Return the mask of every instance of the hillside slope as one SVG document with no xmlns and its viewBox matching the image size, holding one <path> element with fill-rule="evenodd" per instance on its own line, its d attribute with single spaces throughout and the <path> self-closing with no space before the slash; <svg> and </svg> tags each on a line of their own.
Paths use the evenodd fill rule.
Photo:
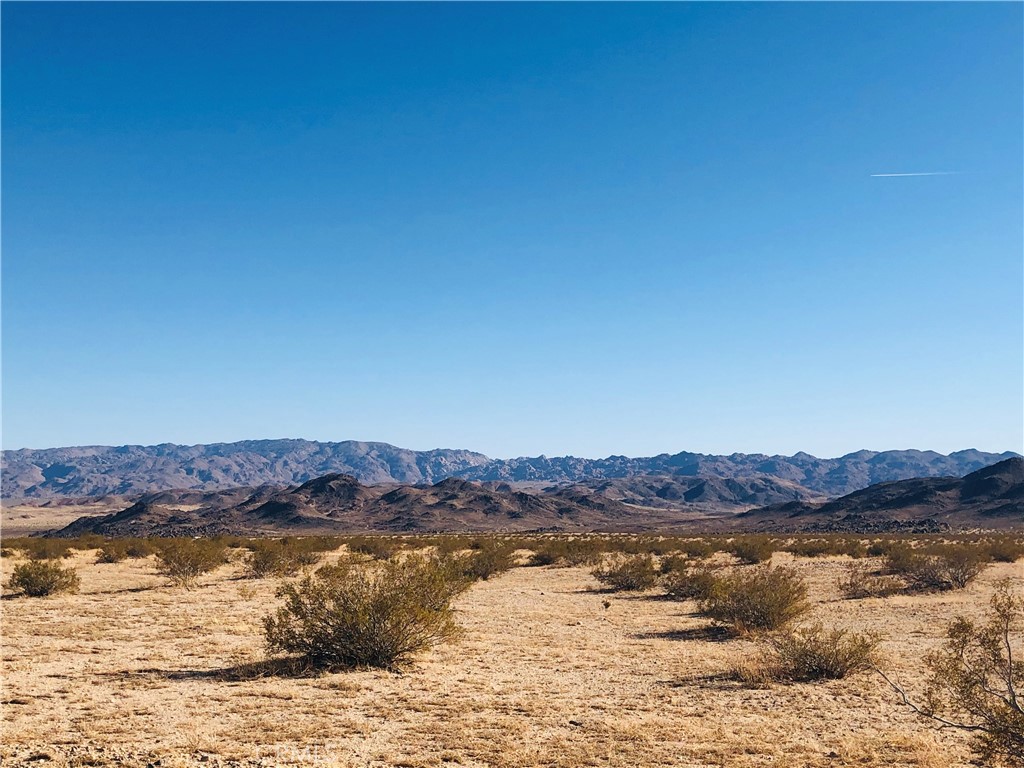
<svg viewBox="0 0 1024 768">
<path fill-rule="evenodd" d="M 918 531 L 922 532 L 979 528 L 990 529 L 1018 529 L 1024 526 L 1024 458 L 1008 459 L 962 477 L 918 478 L 879 484 L 825 503 L 792 502 L 755 509 L 737 515 L 734 522 L 737 527 L 770 531 L 854 531 L 863 532 L 893 530 Z"/>
</svg>

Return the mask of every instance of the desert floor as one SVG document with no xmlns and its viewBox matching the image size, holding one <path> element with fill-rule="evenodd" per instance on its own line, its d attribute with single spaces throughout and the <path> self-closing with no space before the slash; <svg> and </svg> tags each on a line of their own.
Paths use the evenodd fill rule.
<svg viewBox="0 0 1024 768">
<path fill-rule="evenodd" d="M 63 527 L 82 517 L 100 516 L 120 511 L 127 506 L 123 503 L 112 502 L 107 504 L 102 502 L 91 504 L 76 504 L 46 506 L 25 504 L 0 507 L 0 526 L 5 537 L 16 537 Z"/>
<path fill-rule="evenodd" d="M 716 677 L 754 652 L 753 643 L 709 636 L 705 619 L 692 615 L 692 604 L 662 600 L 656 595 L 603 595 L 585 568 L 519 568 L 472 588 L 457 601 L 464 638 L 427 653 L 404 675 L 364 670 L 303 678 L 246 678 L 232 669 L 262 659 L 261 618 L 277 604 L 274 581 L 240 580 L 229 565 L 208 576 L 192 591 L 166 586 L 149 559 L 100 566 L 89 551 L 74 557 L 83 580 L 79 595 L 3 601 L 3 731 L 1 753 L 3 765 L 140 765 L 545 766 L 970 766 L 966 735 L 934 728 L 908 711 L 875 673 L 828 683 L 781 685 L 755 691 Z M 1024 563 L 991 565 L 968 590 L 943 594 L 850 601 L 840 599 L 835 584 L 846 558 L 797 559 L 776 553 L 774 562 L 794 562 L 812 583 L 813 622 L 884 633 L 884 666 L 912 692 L 923 689 L 923 654 L 940 644 L 945 626 L 954 615 L 981 615 L 997 579 L 1011 576 L 1024 585 Z"/>
</svg>

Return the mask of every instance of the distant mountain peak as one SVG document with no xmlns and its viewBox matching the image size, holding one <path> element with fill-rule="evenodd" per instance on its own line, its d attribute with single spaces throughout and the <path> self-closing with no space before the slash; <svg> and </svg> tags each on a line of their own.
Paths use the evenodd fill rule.
<svg viewBox="0 0 1024 768">
<path fill-rule="evenodd" d="M 802 451 L 789 457 L 736 453 L 727 456 L 682 452 L 647 457 L 609 456 L 603 459 L 546 456 L 492 459 L 480 453 L 461 449 L 408 450 L 385 443 L 361 441 L 322 442 L 283 438 L 185 446 L 166 443 L 155 446 L 92 446 L 3 451 L 2 498 L 53 498 L 111 495 L 130 496 L 170 489 L 214 490 L 265 485 L 294 486 L 328 475 L 348 476 L 362 484 L 431 485 L 452 477 L 472 482 L 571 484 L 599 479 L 659 475 L 731 478 L 771 477 L 800 486 L 814 494 L 836 497 L 877 483 L 914 477 L 961 476 L 1017 454 L 995 454 L 969 449 L 945 456 L 936 452 L 913 450 L 876 452 L 864 450 L 838 458 L 822 459 Z"/>
</svg>

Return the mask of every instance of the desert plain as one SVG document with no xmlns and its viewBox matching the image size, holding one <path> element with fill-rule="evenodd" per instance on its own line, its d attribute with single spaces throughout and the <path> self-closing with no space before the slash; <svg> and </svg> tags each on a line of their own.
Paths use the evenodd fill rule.
<svg viewBox="0 0 1024 768">
<path fill-rule="evenodd" d="M 369 669 L 299 676 L 267 671 L 261 620 L 281 602 L 275 593 L 279 579 L 244 579 L 232 564 L 205 575 L 192 590 L 171 585 L 154 571 L 152 558 L 97 564 L 95 551 L 82 550 L 63 562 L 75 566 L 82 580 L 78 594 L 3 599 L 3 764 L 43 766 L 125 765 L 132 766 L 550 766 L 731 766 L 913 766 L 945 768 L 973 765 L 968 734 L 941 728 L 909 711 L 889 684 L 873 671 L 834 681 L 746 687 L 727 673 L 757 652 L 755 640 L 726 637 L 695 612 L 693 602 L 669 600 L 657 589 L 641 593 L 606 593 L 586 567 L 518 567 L 475 584 L 454 602 L 462 637 L 420 655 L 402 674 Z M 926 652 L 941 646 L 947 625 L 955 616 L 982 617 L 998 580 L 1011 579 L 1016 589 L 1024 589 L 1024 563 L 991 563 L 967 589 L 928 594 L 845 600 L 836 583 L 851 559 L 847 556 L 803 557 L 776 551 L 771 562 L 796 567 L 811 587 L 809 622 L 881 634 L 880 667 L 912 695 L 924 695 Z M 22 555 L 10 550 L 2 560 L 5 575 Z"/>
</svg>

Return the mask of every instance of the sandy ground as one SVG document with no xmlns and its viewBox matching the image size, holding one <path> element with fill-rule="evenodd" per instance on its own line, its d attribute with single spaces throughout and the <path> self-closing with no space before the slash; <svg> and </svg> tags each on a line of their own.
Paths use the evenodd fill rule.
<svg viewBox="0 0 1024 768">
<path fill-rule="evenodd" d="M 967 739 L 961 732 L 938 731 L 900 706 L 894 693 L 875 674 L 820 684 L 776 685 L 766 690 L 750 690 L 714 677 L 751 654 L 750 641 L 709 638 L 690 604 L 643 596 L 601 595 L 586 569 L 521 567 L 474 587 L 457 601 L 464 638 L 429 652 L 406 674 L 360 671 L 305 678 L 232 679 L 222 671 L 262 658 L 260 618 L 276 605 L 273 581 L 238 580 L 233 567 L 223 567 L 192 591 L 166 586 L 148 561 L 93 565 L 93 553 L 77 554 L 83 589 L 78 595 L 3 601 L 3 765 L 136 765 L 479 766 L 969 766 Z M 1024 563 L 992 565 L 969 590 L 941 595 L 841 601 L 834 585 L 845 558 L 795 559 L 777 553 L 776 562 L 795 562 L 812 584 L 813 621 L 884 633 L 885 667 L 913 692 L 923 687 L 922 655 L 939 644 L 947 622 L 956 614 L 981 615 L 997 578 L 1010 576 L 1024 584 Z"/>
<path fill-rule="evenodd" d="M 46 507 L 26 504 L 9 506 L 4 504 L 0 513 L 0 529 L 5 537 L 16 537 L 63 527 L 84 516 L 99 516 L 122 510 L 131 505 L 122 503 L 107 504 L 102 503 Z"/>
</svg>

